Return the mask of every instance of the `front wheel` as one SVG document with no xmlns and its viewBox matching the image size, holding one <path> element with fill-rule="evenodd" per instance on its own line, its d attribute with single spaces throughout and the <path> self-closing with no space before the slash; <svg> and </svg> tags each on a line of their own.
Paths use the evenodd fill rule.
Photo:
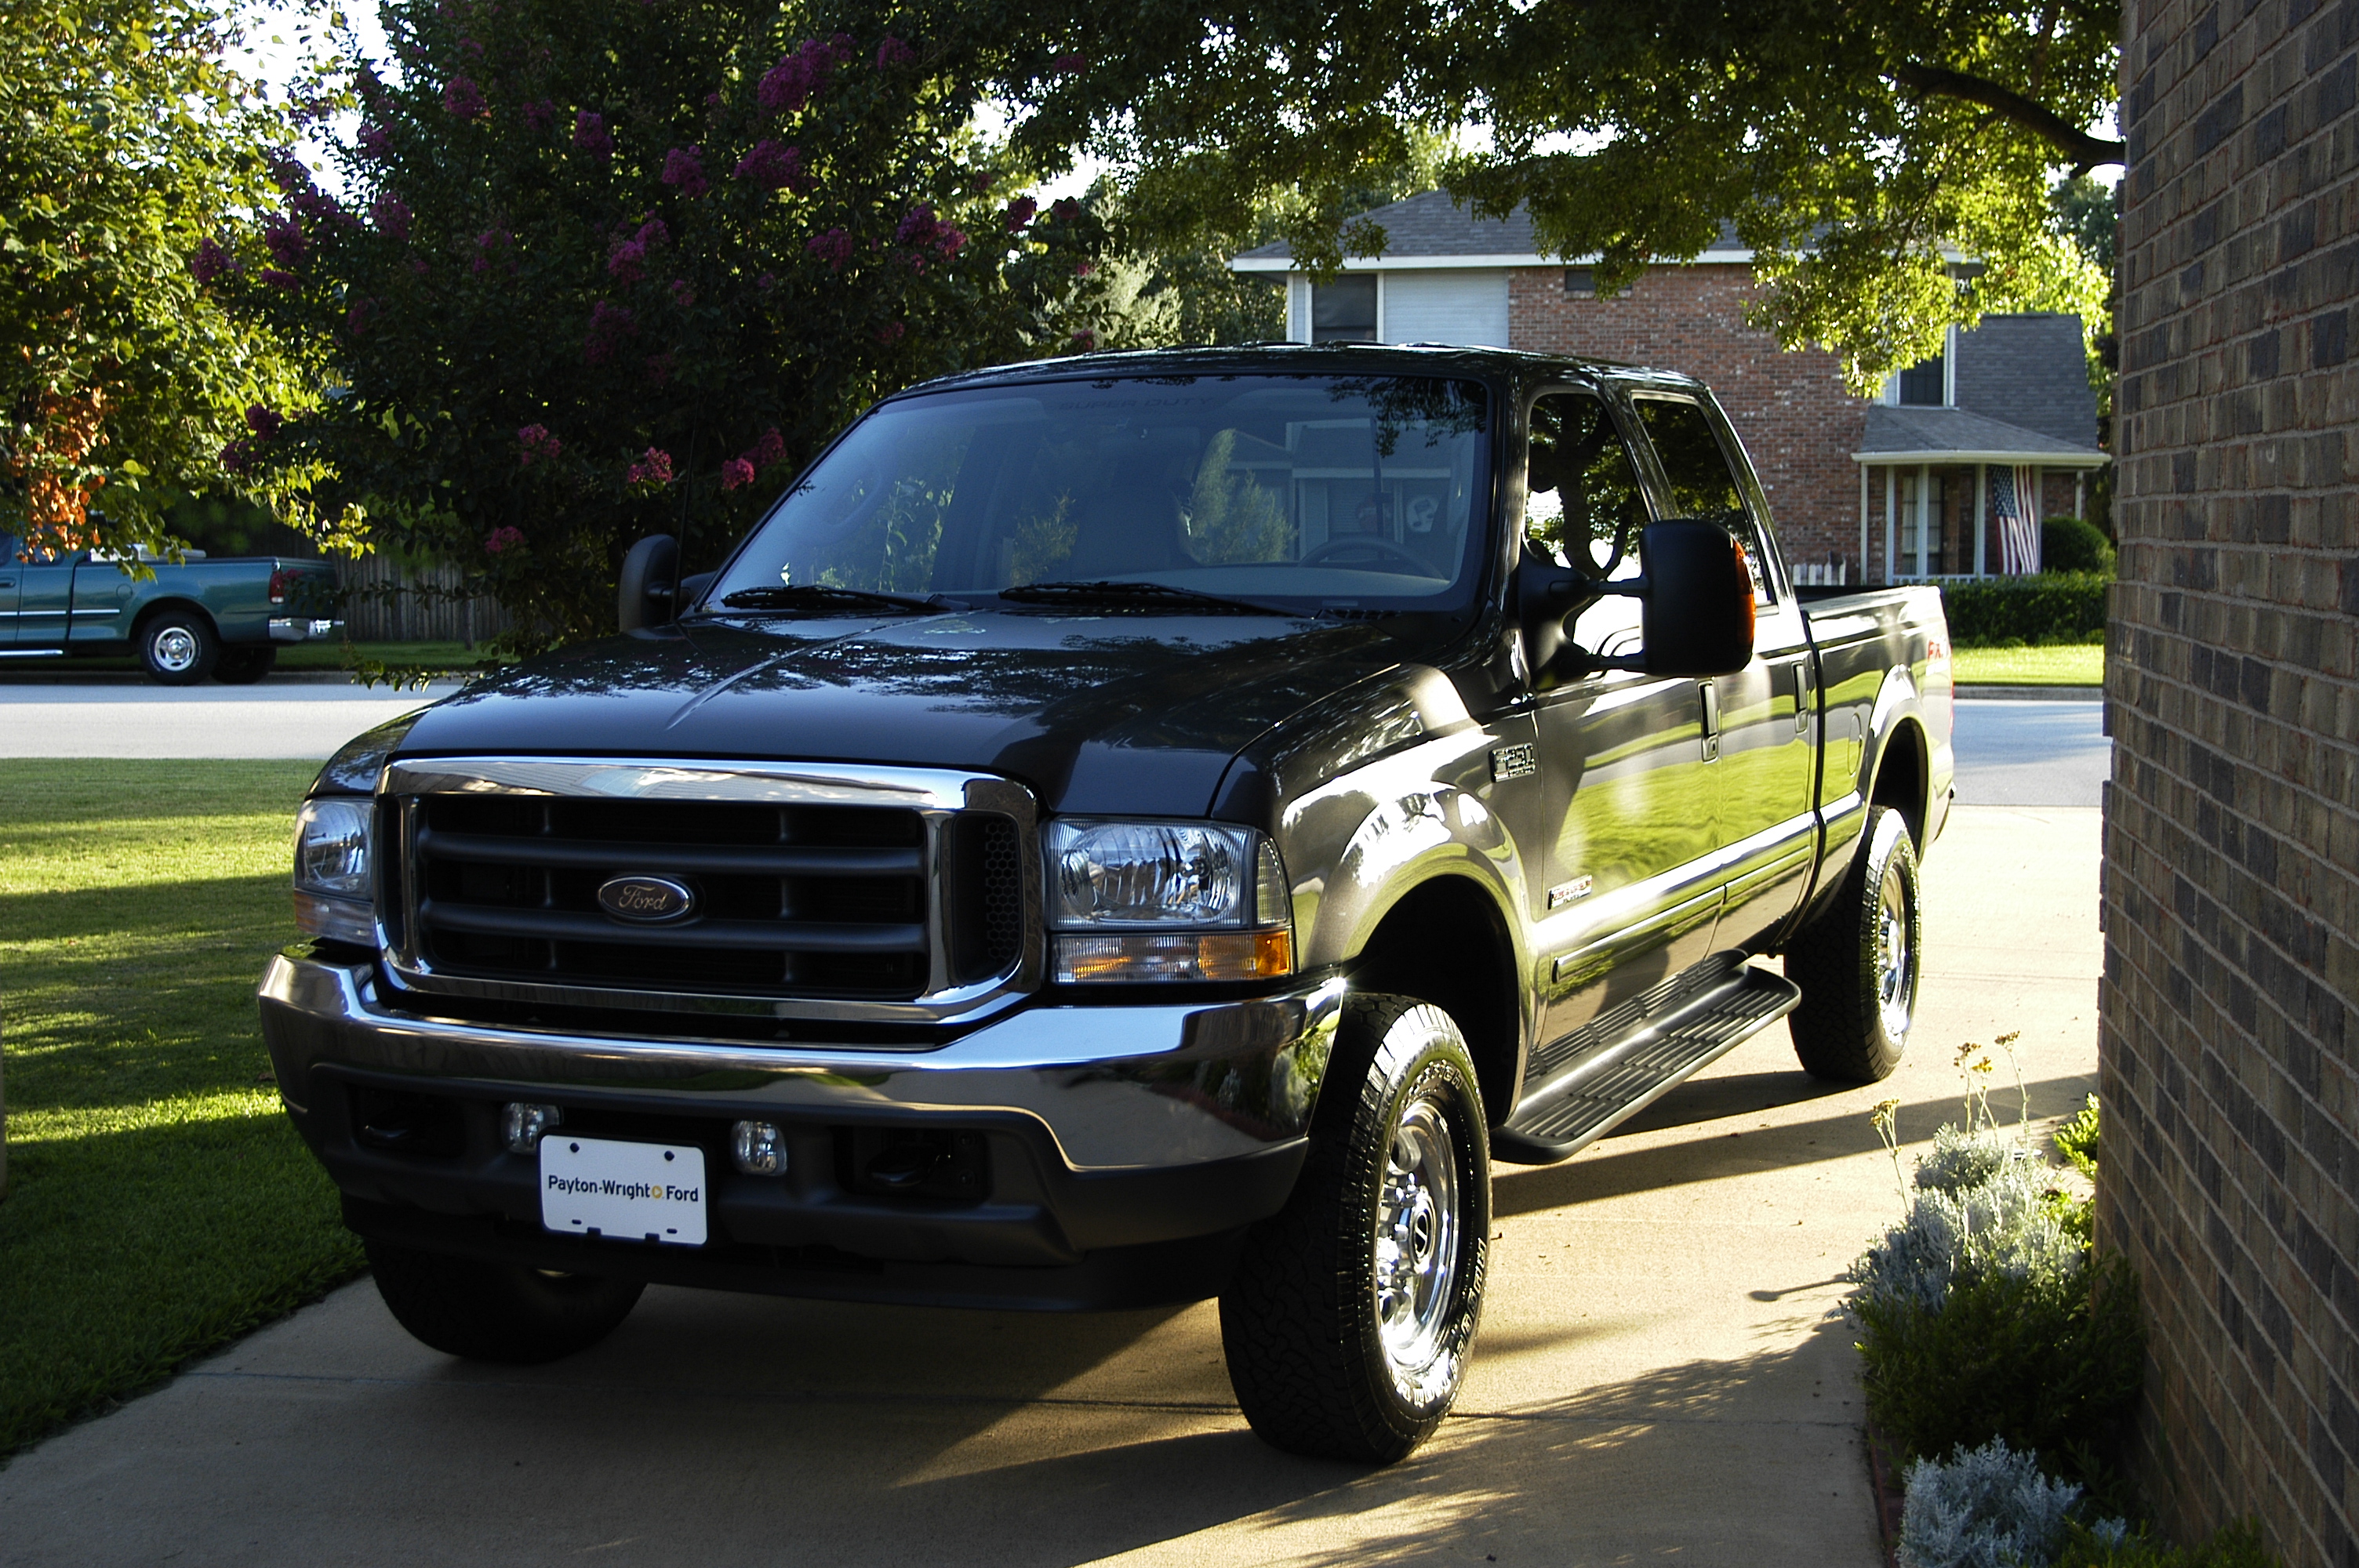
<svg viewBox="0 0 2359 1568">
<path fill-rule="evenodd" d="M 1802 1002 L 1788 1018 L 1799 1063 L 1812 1076 L 1839 1082 L 1870 1083 L 1889 1076 L 1902 1057 L 1913 1020 L 1920 973 L 1922 935 L 1917 856 L 1907 821 L 1896 809 L 1873 806 L 1859 849 L 1832 904 L 1796 935 L 1785 953 L 1785 973 L 1802 991 Z"/>
<path fill-rule="evenodd" d="M 576 1353 L 603 1340 L 628 1315 L 644 1290 L 644 1281 L 560 1273 L 421 1251 L 370 1239 L 364 1243 L 379 1293 L 401 1326 L 429 1347 L 465 1358 L 511 1364 L 540 1364 Z"/>
<path fill-rule="evenodd" d="M 1491 1215 L 1487 1130 L 1475 1072 L 1461 1033 L 1446 1012 L 1406 997 L 1364 996 L 1346 1000 L 1304 1170 L 1286 1208 L 1253 1230 L 1220 1305 L 1223 1338 L 1232 1385 L 1254 1431 L 1276 1447 L 1300 1454 L 1380 1465 L 1403 1458 L 1436 1429 L 1458 1396 L 1483 1303 Z"/>
</svg>

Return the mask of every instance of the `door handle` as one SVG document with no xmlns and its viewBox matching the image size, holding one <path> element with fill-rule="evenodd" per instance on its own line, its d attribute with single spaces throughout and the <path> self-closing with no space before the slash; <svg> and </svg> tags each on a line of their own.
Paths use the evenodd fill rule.
<svg viewBox="0 0 2359 1568">
<path fill-rule="evenodd" d="M 1810 730 L 1811 713 L 1812 685 L 1808 662 L 1798 662 L 1794 667 L 1796 697 L 1795 732 L 1798 737 L 1806 737 Z"/>
<path fill-rule="evenodd" d="M 1700 683 L 1701 707 L 1702 749 L 1703 760 L 1710 762 L 1717 759 L 1721 728 L 1719 706 L 1715 681 L 1706 679 Z"/>
</svg>

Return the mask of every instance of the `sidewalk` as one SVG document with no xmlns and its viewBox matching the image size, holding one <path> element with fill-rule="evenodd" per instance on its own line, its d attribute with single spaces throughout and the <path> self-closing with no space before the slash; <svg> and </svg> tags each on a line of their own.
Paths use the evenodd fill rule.
<svg viewBox="0 0 2359 1568">
<path fill-rule="evenodd" d="M 1832 1091 L 1803 1077 L 1777 1025 L 1594 1148 L 1560 1168 L 1498 1167 L 1494 1286 L 1465 1399 L 1436 1440 L 1407 1464 L 1374 1473 L 1276 1454 L 1249 1435 L 1228 1396 L 1213 1307 L 1066 1318 L 843 1306 L 656 1289 L 612 1341 L 571 1361 L 531 1370 L 467 1367 L 425 1350 L 398 1332 L 364 1281 L 247 1340 L 116 1413 L 64 1433 L 0 1472 L 0 1563 L 1171 1563 L 1417 1562 L 1598 1564 L 1675 1556 L 1682 1563 L 1869 1567 L 1878 1562 L 1849 1333 L 1833 1313 L 1843 1267 L 1898 1209 L 1892 1168 L 1867 1122 L 1878 1099 L 1902 1098 L 1902 1137 L 1919 1142 L 1956 1109 L 1955 1046 L 2017 1028 L 2035 1114 L 2053 1119 L 2093 1086 L 2097 812 L 2085 807 L 1961 807 L 1928 865 L 1928 980 L 1910 1059 L 1886 1085 Z M 1994 1101 L 2014 1105 L 2004 1060 Z"/>
</svg>

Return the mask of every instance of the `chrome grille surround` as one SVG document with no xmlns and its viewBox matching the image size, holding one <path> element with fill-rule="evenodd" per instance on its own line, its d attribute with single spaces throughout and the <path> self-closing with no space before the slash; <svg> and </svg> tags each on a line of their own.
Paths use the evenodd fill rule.
<svg viewBox="0 0 2359 1568">
<path fill-rule="evenodd" d="M 395 839 L 377 891 L 382 961 L 394 986 L 420 993 L 548 1005 L 788 1019 L 949 1024 L 986 1017 L 1038 986 L 1042 967 L 1037 806 L 1028 789 L 1003 777 L 961 771 L 830 763 L 525 757 L 396 760 L 383 770 L 377 783 L 380 830 Z M 431 797 L 519 797 L 549 801 L 693 803 L 777 807 L 853 807 L 912 812 L 923 825 L 918 873 L 922 879 L 923 982 L 913 996 L 890 998 L 733 993 L 724 986 L 686 990 L 657 983 L 600 986 L 463 973 L 434 960 L 426 939 L 421 841 L 427 837 L 424 805 Z M 961 981 L 951 971 L 951 903 L 955 893 L 949 870 L 954 826 L 996 818 L 1013 824 L 1021 917 L 1014 957 L 985 977 Z M 660 873 L 668 864 L 661 847 L 628 858 L 627 870 Z M 622 945 L 647 935 L 646 928 L 614 925 L 608 940 Z M 995 885 L 1006 857 L 994 854 L 990 869 Z"/>
</svg>

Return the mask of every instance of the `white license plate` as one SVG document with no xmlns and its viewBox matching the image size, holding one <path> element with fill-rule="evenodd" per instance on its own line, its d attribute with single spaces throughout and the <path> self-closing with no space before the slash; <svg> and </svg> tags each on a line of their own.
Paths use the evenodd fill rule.
<svg viewBox="0 0 2359 1568">
<path fill-rule="evenodd" d="M 542 1213 L 545 1227 L 554 1231 L 625 1240 L 701 1246 L 707 1239 L 704 1153 L 699 1148 L 591 1139 L 552 1131 L 538 1143 Z"/>
</svg>

